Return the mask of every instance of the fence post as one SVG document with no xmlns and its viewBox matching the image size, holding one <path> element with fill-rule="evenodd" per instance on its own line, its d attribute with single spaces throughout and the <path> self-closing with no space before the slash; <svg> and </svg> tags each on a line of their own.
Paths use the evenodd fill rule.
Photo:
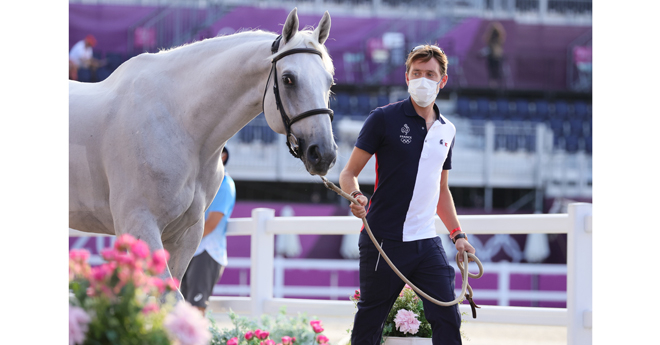
<svg viewBox="0 0 660 345">
<path fill-rule="evenodd" d="M 592 231 L 591 227 L 592 205 L 587 203 L 573 203 L 568 206 L 569 220 L 567 262 L 567 329 L 568 345 L 587 345 L 592 344 Z"/>
<path fill-rule="evenodd" d="M 251 237 L 251 259 L 250 282 L 250 289 L 251 311 L 252 317 L 259 317 L 263 314 L 265 301 L 273 298 L 273 277 L 274 237 L 274 233 L 267 233 L 267 223 L 275 217 L 275 212 L 273 209 L 261 208 L 252 209 L 252 219 L 255 228 Z"/>
</svg>

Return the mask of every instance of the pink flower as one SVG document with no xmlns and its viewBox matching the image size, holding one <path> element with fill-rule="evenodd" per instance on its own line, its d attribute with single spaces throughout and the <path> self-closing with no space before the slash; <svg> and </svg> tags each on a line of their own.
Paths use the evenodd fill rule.
<svg viewBox="0 0 660 345">
<path fill-rule="evenodd" d="M 90 316 L 81 308 L 79 307 L 69 305 L 69 345 L 82 344 L 85 340 L 85 334 L 88 329 L 88 324 L 91 320 Z"/>
<path fill-rule="evenodd" d="M 395 324 L 397 329 L 403 333 L 409 333 L 414 335 L 419 331 L 420 322 L 417 318 L 417 316 L 414 312 L 404 309 L 400 309 L 397 313 L 394 319 Z"/>
<path fill-rule="evenodd" d="M 131 252 L 136 256 L 143 259 L 148 257 L 150 253 L 150 251 L 149 247 L 146 242 L 145 242 L 141 240 L 136 240 L 131 246 Z"/>
<path fill-rule="evenodd" d="M 264 341 L 263 344 L 266 345 L 275 345 L 275 341 L 272 340 L 272 339 L 268 339 Z M 267 331 L 266 333 L 268 333 Z"/>
<path fill-rule="evenodd" d="M 114 259 L 119 265 L 133 268 L 135 264 L 135 258 L 133 254 L 126 252 L 117 252 Z"/>
<path fill-rule="evenodd" d="M 238 338 L 236 337 L 229 339 L 227 343 L 227 345 L 238 345 Z"/>
<path fill-rule="evenodd" d="M 269 332 L 267 331 L 261 331 L 257 334 L 256 331 L 255 333 L 260 340 L 264 340 L 268 338 L 269 334 Z"/>
<path fill-rule="evenodd" d="M 160 249 L 153 252 L 151 261 L 149 264 L 149 269 L 155 274 L 161 274 L 165 270 L 167 266 L 167 262 L 169 259 L 169 253 L 164 249 Z"/>
<path fill-rule="evenodd" d="M 116 249 L 119 251 L 126 251 L 130 249 L 133 244 L 136 240 L 132 235 L 128 234 L 123 234 L 119 236 L 115 242 L 114 247 Z"/>
<path fill-rule="evenodd" d="M 321 321 L 319 320 L 314 320 L 310 322 L 310 324 L 312 327 L 315 333 L 320 333 L 324 331 L 324 330 L 321 325 Z"/>
<path fill-rule="evenodd" d="M 292 340 L 291 337 L 287 336 L 283 336 L 282 339 L 282 345 L 290 345 Z"/>
<path fill-rule="evenodd" d="M 172 312 L 167 315 L 164 322 L 164 326 L 171 335 L 179 341 L 181 345 L 190 345 L 207 344 L 211 339 L 211 334 L 209 330 L 209 322 L 197 309 L 185 301 L 182 301 L 177 303 Z"/>
<path fill-rule="evenodd" d="M 251 339 L 255 336 L 254 332 L 250 331 L 249 331 L 244 335 L 246 336 L 244 336 L 246 340 L 250 340 Z"/>
<path fill-rule="evenodd" d="M 295 335 L 294 337 L 292 337 L 291 341 L 292 339 L 292 343 L 295 343 L 297 339 L 296 339 Z"/>
<path fill-rule="evenodd" d="M 172 291 L 176 291 L 178 288 L 180 284 L 180 283 L 177 278 L 172 277 L 171 278 L 167 278 L 165 281 L 165 285 L 167 289 L 168 290 Z"/>
<path fill-rule="evenodd" d="M 133 283 L 137 286 L 141 286 L 146 285 L 148 277 L 144 274 L 144 272 L 140 270 L 137 270 L 132 273 L 132 279 Z"/>
<path fill-rule="evenodd" d="M 405 284 L 404 288 L 402 290 L 399 295 L 399 297 L 403 297 L 404 295 L 405 290 L 412 290 L 412 288 L 407 284 Z"/>
<path fill-rule="evenodd" d="M 355 289 L 355 293 L 352 297 L 353 300 L 359 300 L 360 298 L 360 291 L 358 288 L 356 291 Z"/>
<path fill-rule="evenodd" d="M 91 277 L 94 281 L 101 282 L 102 282 L 111 277 L 112 273 L 114 270 L 108 263 L 93 267 L 91 270 Z"/>
<path fill-rule="evenodd" d="M 88 278 L 91 272 L 90 265 L 86 262 L 89 257 L 89 251 L 82 249 L 72 249 L 69 253 L 69 280 L 72 280 L 76 278 L 76 276 L 86 278 Z"/>
<path fill-rule="evenodd" d="M 101 250 L 101 255 L 106 261 L 110 261 L 114 260 L 117 253 L 118 253 L 115 249 L 111 248 L 106 248 Z"/>
<path fill-rule="evenodd" d="M 163 280 L 157 277 L 150 277 L 148 278 L 148 282 L 147 284 L 149 285 L 151 289 L 157 290 L 161 294 L 165 292 L 165 284 Z"/>
<path fill-rule="evenodd" d="M 160 309 L 159 308 L 158 304 L 151 302 L 147 304 L 146 304 L 142 310 L 142 313 L 147 314 L 151 313 L 152 312 L 156 312 Z"/>
<path fill-rule="evenodd" d="M 318 335 L 317 339 L 317 343 L 320 344 L 327 344 L 329 340 L 325 335 Z"/>
<path fill-rule="evenodd" d="M 90 255 L 89 251 L 85 249 L 71 249 L 69 255 L 71 257 L 69 257 L 71 261 L 74 261 L 80 263 L 85 263 L 88 259 Z"/>
</svg>

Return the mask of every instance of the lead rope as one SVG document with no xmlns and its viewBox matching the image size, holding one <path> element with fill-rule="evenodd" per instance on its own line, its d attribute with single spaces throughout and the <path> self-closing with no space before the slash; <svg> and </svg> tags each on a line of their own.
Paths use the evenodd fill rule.
<svg viewBox="0 0 660 345">
<path fill-rule="evenodd" d="M 478 258 L 473 254 L 464 251 L 464 259 L 465 267 L 459 260 L 459 253 L 457 253 L 455 259 L 462 276 L 462 288 L 461 293 L 457 298 L 450 302 L 444 302 L 435 299 L 419 289 L 411 282 L 399 271 L 380 247 L 371 230 L 365 216 L 362 220 L 365 228 L 371 240 L 384 259 L 396 274 L 418 294 L 435 304 L 441 306 L 451 306 L 459 303 L 464 298 L 469 301 L 472 311 L 473 318 L 476 318 L 476 308 L 481 308 L 473 302 L 473 291 L 468 282 L 468 277 L 473 278 L 480 278 L 484 272 L 482 264 Z M 346 193 L 324 177 L 320 176 L 327 188 L 335 192 L 356 205 L 360 205 L 357 200 Z M 479 274 L 474 274 L 470 273 L 467 268 L 468 257 L 472 258 L 479 267 Z"/>
</svg>

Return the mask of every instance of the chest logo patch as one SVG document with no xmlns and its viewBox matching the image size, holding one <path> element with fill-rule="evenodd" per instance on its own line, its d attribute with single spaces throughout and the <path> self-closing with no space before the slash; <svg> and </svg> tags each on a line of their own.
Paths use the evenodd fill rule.
<svg viewBox="0 0 660 345">
<path fill-rule="evenodd" d="M 446 148 L 448 145 L 449 144 L 442 139 L 440 139 L 439 143 L 440 145 L 444 145 Z"/>
<path fill-rule="evenodd" d="M 409 125 L 405 124 L 404 125 L 401 129 L 401 132 L 404 134 L 399 136 L 402 143 L 406 144 L 410 144 L 412 137 L 413 136 L 408 136 L 408 134 L 410 131 Z"/>
</svg>

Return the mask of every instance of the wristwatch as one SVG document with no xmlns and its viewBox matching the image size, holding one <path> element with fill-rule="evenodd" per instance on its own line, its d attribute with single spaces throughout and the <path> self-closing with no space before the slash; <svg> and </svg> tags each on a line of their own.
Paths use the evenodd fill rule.
<svg viewBox="0 0 660 345">
<path fill-rule="evenodd" d="M 457 239 L 463 238 L 467 240 L 467 235 L 464 233 L 462 232 L 456 235 L 452 238 L 452 242 L 455 244 Z"/>
</svg>

